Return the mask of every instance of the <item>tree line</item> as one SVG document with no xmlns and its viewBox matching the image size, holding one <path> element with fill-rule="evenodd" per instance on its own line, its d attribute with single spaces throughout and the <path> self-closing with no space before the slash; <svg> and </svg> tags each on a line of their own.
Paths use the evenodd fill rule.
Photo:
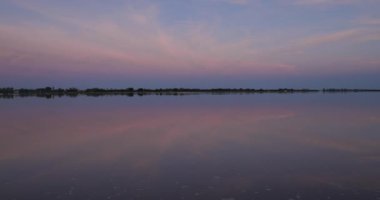
<svg viewBox="0 0 380 200">
<path fill-rule="evenodd" d="M 9 97 L 18 96 L 22 97 L 31 96 L 36 96 L 50 98 L 57 96 L 57 97 L 64 96 L 70 96 L 75 97 L 79 95 L 95 96 L 114 95 L 125 95 L 129 96 L 140 95 L 181 95 L 201 93 L 219 94 L 234 93 L 297 93 L 320 92 L 380 92 L 380 90 L 374 89 L 353 89 L 339 88 L 341 89 L 333 88 L 313 89 L 297 89 L 289 88 L 267 89 L 238 88 L 212 88 L 208 89 L 190 88 L 160 88 L 156 89 L 140 88 L 136 89 L 132 87 L 122 89 L 104 88 L 98 88 L 80 89 L 72 87 L 70 88 L 62 88 L 48 87 L 31 89 L 21 88 L 17 89 L 10 87 L 0 88 L 0 95 L 3 97 Z"/>
</svg>

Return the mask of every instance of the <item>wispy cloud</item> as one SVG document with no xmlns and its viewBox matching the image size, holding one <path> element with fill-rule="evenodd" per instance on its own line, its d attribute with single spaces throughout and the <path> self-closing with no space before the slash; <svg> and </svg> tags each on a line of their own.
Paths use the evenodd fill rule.
<svg viewBox="0 0 380 200">
<path fill-rule="evenodd" d="M 69 18 L 64 12 L 43 5 L 19 2 L 22 7 L 77 30 L 74 34 L 61 26 L 46 26 L 29 23 L 4 26 L 0 26 L 1 33 L 0 39 L 4 44 L 1 50 L 8 61 L 14 65 L 22 65 L 26 63 L 35 63 L 39 65 L 51 66 L 58 62 L 63 62 L 67 65 L 80 65 L 84 67 L 90 67 L 94 70 L 105 70 L 98 66 L 108 63 L 108 67 L 117 66 L 121 69 L 126 67 L 130 71 L 141 71 L 158 70 L 200 73 L 232 73 L 236 72 L 243 73 L 251 72 L 260 73 L 271 72 L 281 69 L 292 70 L 293 66 L 282 63 L 271 62 L 259 62 L 254 59 L 254 39 L 248 36 L 244 36 L 227 40 L 220 38 L 219 33 L 221 28 L 198 22 L 183 24 L 173 26 L 163 25 L 159 20 L 159 9 L 155 6 L 149 6 L 142 8 L 129 7 L 125 10 L 97 21 L 91 21 L 73 16 Z"/>
<path fill-rule="evenodd" d="M 346 30 L 325 34 L 316 36 L 312 36 L 307 38 L 305 38 L 299 41 L 299 45 L 305 47 L 311 47 L 319 45 L 328 43 L 332 43 L 344 40 L 351 40 L 351 41 L 357 37 L 362 35 L 363 31 L 364 30 L 356 29 L 348 29 L 350 30 Z"/>
<path fill-rule="evenodd" d="M 249 0 L 224 0 L 227 2 L 232 4 L 245 5 L 249 3 Z"/>
<path fill-rule="evenodd" d="M 326 5 L 347 4 L 360 3 L 360 1 L 356 0 L 294 0 L 294 3 L 300 5 Z"/>
<path fill-rule="evenodd" d="M 359 18 L 353 21 L 355 23 L 363 25 L 380 25 L 380 18 L 366 17 L 363 17 Z"/>
<path fill-rule="evenodd" d="M 1 20 L 0 25 L 0 70 L 2 75 L 11 72 L 15 74 L 28 70 L 32 73 L 48 73 L 53 70 L 80 73 L 104 73 L 142 75 L 147 74 L 158 74 L 203 76 L 207 75 L 238 76 L 285 75 L 303 73 L 309 69 L 317 70 L 321 68 L 318 64 L 327 57 L 326 62 L 335 63 L 331 70 L 343 69 L 353 56 L 358 63 L 367 63 L 362 69 L 374 69 L 375 65 L 366 61 L 377 61 L 374 51 L 369 55 L 355 50 L 356 45 L 364 47 L 368 42 L 380 40 L 380 32 L 378 18 L 363 18 L 353 21 L 354 17 L 338 23 L 333 20 L 327 22 L 319 16 L 305 16 L 312 18 L 316 24 L 308 24 L 297 14 L 303 6 L 278 6 L 283 4 L 276 1 L 256 7 L 251 5 L 261 2 L 254 0 L 210 0 L 206 5 L 216 6 L 220 11 L 211 14 L 206 10 L 197 15 L 192 12 L 178 15 L 178 10 L 167 10 L 167 7 L 149 2 L 112 5 L 106 12 L 98 12 L 99 7 L 106 5 L 101 1 L 93 1 L 100 5 L 94 10 L 85 8 L 86 1 L 79 1 L 80 6 L 76 7 L 69 3 L 52 3 L 46 0 L 27 1 L 23 0 L 10 0 L 23 15 L 11 20 Z M 340 1 L 312 0 L 293 0 L 285 3 L 301 5 L 333 5 L 349 4 L 356 5 L 359 1 L 351 0 Z M 343 56 L 340 51 L 351 45 L 352 51 Z M 249 9 L 255 7 L 256 12 L 234 5 L 249 5 Z M 35 16 L 32 21 L 23 16 Z M 286 9 L 292 9 L 293 13 L 289 15 Z"/>
</svg>

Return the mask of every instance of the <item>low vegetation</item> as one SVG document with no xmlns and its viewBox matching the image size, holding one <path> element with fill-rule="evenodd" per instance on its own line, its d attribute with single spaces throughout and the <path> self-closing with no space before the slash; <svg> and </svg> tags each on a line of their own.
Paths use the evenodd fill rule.
<svg viewBox="0 0 380 200">
<path fill-rule="evenodd" d="M 4 98 L 11 98 L 15 96 L 24 97 L 33 96 L 49 98 L 65 96 L 75 97 L 79 95 L 95 96 L 116 95 L 121 95 L 132 96 L 137 95 L 141 96 L 146 95 L 175 95 L 198 94 L 204 93 L 213 94 L 224 94 L 235 93 L 239 94 L 250 93 L 304 93 L 321 92 L 325 93 L 342 92 L 380 92 L 380 90 L 374 89 L 347 89 L 325 88 L 321 90 L 313 89 L 294 89 L 290 88 L 268 89 L 235 88 L 214 88 L 208 89 L 186 88 L 161 88 L 157 89 L 137 88 L 139 89 L 131 88 L 120 89 L 100 88 L 79 89 L 77 88 L 65 88 L 67 89 L 50 87 L 30 89 L 21 88 L 17 89 L 10 87 L 0 88 L 0 96 Z"/>
</svg>

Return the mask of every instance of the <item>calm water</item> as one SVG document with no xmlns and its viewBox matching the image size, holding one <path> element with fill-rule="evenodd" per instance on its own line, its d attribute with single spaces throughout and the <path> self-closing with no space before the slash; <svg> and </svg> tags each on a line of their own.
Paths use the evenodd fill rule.
<svg viewBox="0 0 380 200">
<path fill-rule="evenodd" d="M 75 200 L 98 199 L 208 199 L 229 200 L 250 199 L 263 200 L 334 199 L 349 200 L 354 199 L 373 200 L 380 199 L 380 94 L 368 93 L 327 94 L 316 93 L 312 94 L 275 94 L 219 95 L 117 97 L 67 97 L 51 99 L 32 98 L 0 99 L 0 199 L 70 199 Z"/>
</svg>

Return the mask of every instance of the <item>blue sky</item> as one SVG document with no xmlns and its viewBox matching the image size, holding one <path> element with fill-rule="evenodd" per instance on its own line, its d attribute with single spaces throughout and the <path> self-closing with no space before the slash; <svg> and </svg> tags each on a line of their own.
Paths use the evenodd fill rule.
<svg viewBox="0 0 380 200">
<path fill-rule="evenodd" d="M 380 88 L 380 0 L 309 0 L 267 1 L 253 0 L 131 1 L 111 0 L 107 1 L 93 0 L 2 0 L 0 4 L 0 86 L 35 87 L 50 85 L 60 87 L 125 87 L 129 86 L 142 87 L 256 87 L 268 88 L 281 87 L 355 87 Z"/>
</svg>

